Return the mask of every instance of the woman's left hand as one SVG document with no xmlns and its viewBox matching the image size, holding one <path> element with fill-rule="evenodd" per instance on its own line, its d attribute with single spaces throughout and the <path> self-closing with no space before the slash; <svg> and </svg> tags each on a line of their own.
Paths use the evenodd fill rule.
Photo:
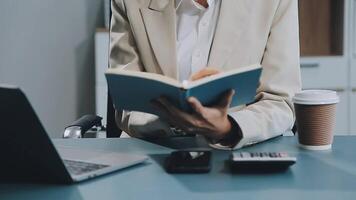
<svg viewBox="0 0 356 200">
<path fill-rule="evenodd" d="M 190 81 L 194 81 L 210 76 L 215 75 L 221 73 L 219 72 L 221 71 L 216 68 L 211 67 L 207 67 L 197 72 L 190 77 Z"/>
<path fill-rule="evenodd" d="M 227 113 L 234 95 L 234 90 L 230 90 L 223 95 L 220 100 L 217 104 L 210 107 L 204 107 L 199 100 L 194 97 L 191 97 L 187 100 L 195 112 L 191 114 L 184 112 L 173 105 L 167 98 L 163 97 L 153 101 L 153 105 L 164 115 L 170 124 L 176 127 L 181 129 L 187 133 L 199 134 L 214 140 L 220 140 L 227 136 L 231 130 L 232 126 L 229 120 Z"/>
</svg>

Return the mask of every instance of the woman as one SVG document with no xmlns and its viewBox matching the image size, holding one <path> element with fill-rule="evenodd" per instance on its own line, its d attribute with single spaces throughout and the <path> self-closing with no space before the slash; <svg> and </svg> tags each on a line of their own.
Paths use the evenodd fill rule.
<svg viewBox="0 0 356 200">
<path fill-rule="evenodd" d="M 112 0 L 112 18 L 110 42 L 110 67 L 120 70 L 135 70 L 162 74 L 180 80 L 190 79 L 194 80 L 224 71 L 257 63 L 261 63 L 263 67 L 260 83 L 254 104 L 233 109 L 228 109 L 232 97 L 235 91 L 230 91 L 222 97 L 217 105 L 209 107 L 202 106 L 199 101 L 193 97 L 187 100 L 195 110 L 194 114 L 185 113 L 174 107 L 164 98 L 157 99 L 155 106 L 159 108 L 168 120 L 165 121 L 156 116 L 145 113 L 125 111 L 117 111 L 116 121 L 119 127 L 133 137 L 146 137 L 172 134 L 172 126 L 181 129 L 188 133 L 200 134 L 206 137 L 214 147 L 225 149 L 238 148 L 263 141 L 270 138 L 278 136 L 291 129 L 294 123 L 294 109 L 290 98 L 301 89 L 299 62 L 298 5 L 297 0 L 181 0 Z"/>
</svg>

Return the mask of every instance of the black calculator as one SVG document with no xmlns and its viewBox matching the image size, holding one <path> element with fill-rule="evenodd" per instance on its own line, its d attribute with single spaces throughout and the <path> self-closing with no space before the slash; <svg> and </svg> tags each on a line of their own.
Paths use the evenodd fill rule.
<svg viewBox="0 0 356 200">
<path fill-rule="evenodd" d="M 244 172 L 261 173 L 276 172 L 285 171 L 292 165 L 296 163 L 297 160 L 296 157 L 291 156 L 287 153 L 281 152 L 232 152 L 231 156 L 229 160 L 230 168 L 233 172 L 238 172 L 246 173 Z"/>
</svg>

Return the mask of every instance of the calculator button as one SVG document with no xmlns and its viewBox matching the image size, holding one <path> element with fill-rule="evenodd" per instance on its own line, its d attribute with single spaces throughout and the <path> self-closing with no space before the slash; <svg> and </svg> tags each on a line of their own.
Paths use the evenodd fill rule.
<svg viewBox="0 0 356 200">
<path fill-rule="evenodd" d="M 286 153 L 280 153 L 280 157 L 288 157 L 288 154 Z"/>
<path fill-rule="evenodd" d="M 253 153 L 253 157 L 259 157 L 261 155 L 258 153 Z"/>
<path fill-rule="evenodd" d="M 244 152 L 240 153 L 241 157 L 244 158 L 249 158 L 250 157 L 250 153 Z"/>
<path fill-rule="evenodd" d="M 273 158 L 279 157 L 278 156 L 278 154 L 274 152 L 270 153 L 269 152 L 269 156 Z"/>
</svg>

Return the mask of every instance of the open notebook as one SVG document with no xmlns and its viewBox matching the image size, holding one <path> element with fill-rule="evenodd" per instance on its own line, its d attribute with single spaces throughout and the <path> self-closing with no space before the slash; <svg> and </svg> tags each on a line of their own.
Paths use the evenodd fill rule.
<svg viewBox="0 0 356 200">
<path fill-rule="evenodd" d="M 227 72 L 211 76 L 193 82 L 185 81 L 182 83 L 174 79 L 162 75 L 150 73 L 115 69 L 109 69 L 106 74 L 109 91 L 113 100 L 116 109 L 121 110 L 139 111 L 154 114 L 159 114 L 151 104 L 151 100 L 155 99 L 161 96 L 165 96 L 173 102 L 176 106 L 185 111 L 190 112 L 191 110 L 186 98 L 193 96 L 202 102 L 203 105 L 207 106 L 215 104 L 223 94 L 230 89 L 235 89 L 235 94 L 230 107 L 233 107 L 252 102 L 256 94 L 256 91 L 259 85 L 259 80 L 262 69 L 260 64 L 238 68 Z"/>
</svg>

